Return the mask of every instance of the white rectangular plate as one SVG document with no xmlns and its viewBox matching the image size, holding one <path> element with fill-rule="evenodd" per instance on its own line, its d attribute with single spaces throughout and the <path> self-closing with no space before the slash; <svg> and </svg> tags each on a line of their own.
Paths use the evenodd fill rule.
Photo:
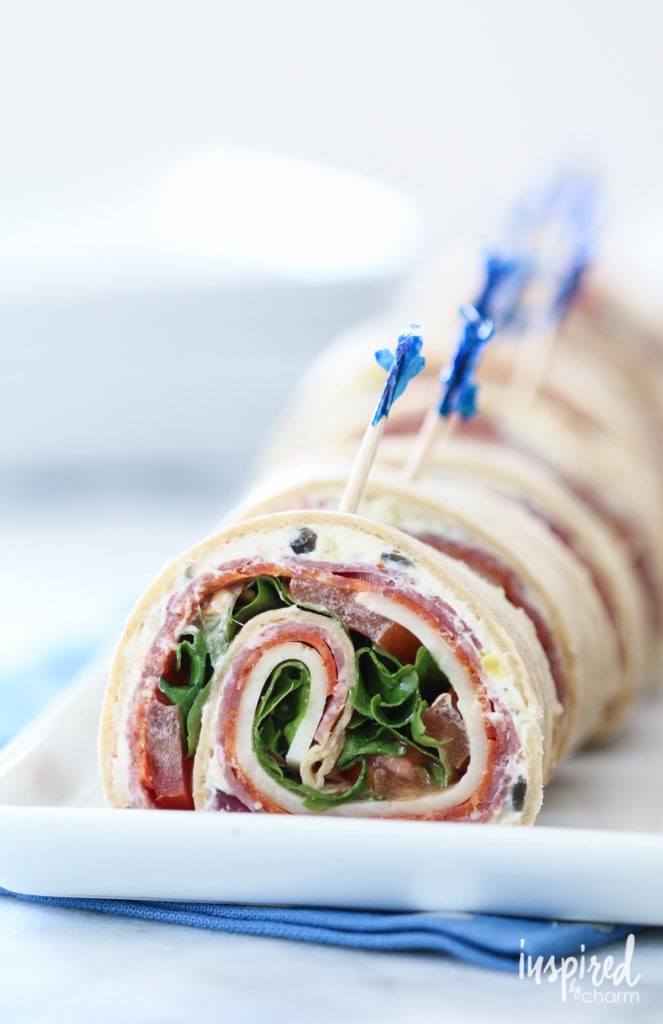
<svg viewBox="0 0 663 1024">
<path fill-rule="evenodd" d="M 563 765 L 548 788 L 543 811 L 534 828 L 443 823 L 356 820 L 308 816 L 220 814 L 108 809 L 103 806 L 96 756 L 97 725 L 106 672 L 102 665 L 80 679 L 0 755 L 0 887 L 39 895 L 155 899 L 489 913 L 638 924 L 663 924 L 663 887 L 659 884 L 663 861 L 663 694 L 642 700 L 622 737 L 608 746 L 578 755 Z"/>
</svg>

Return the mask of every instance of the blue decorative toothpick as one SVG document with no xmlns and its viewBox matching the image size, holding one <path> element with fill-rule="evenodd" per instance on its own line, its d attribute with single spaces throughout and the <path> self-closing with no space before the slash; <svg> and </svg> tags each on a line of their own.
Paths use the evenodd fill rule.
<svg viewBox="0 0 663 1024">
<path fill-rule="evenodd" d="M 465 320 L 465 326 L 450 364 L 440 374 L 442 392 L 438 401 L 431 406 L 413 443 L 404 471 L 406 478 L 410 480 L 414 479 L 425 462 L 442 420 L 451 423 L 453 414 L 457 414 L 463 419 L 468 419 L 477 412 L 477 386 L 474 377 L 483 348 L 494 334 L 493 322 L 481 315 L 475 306 L 461 307 L 460 312 Z"/>
<path fill-rule="evenodd" d="M 465 328 L 450 365 L 440 376 L 443 392 L 438 405 L 438 415 L 446 418 L 457 412 L 465 420 L 476 414 L 477 409 L 476 402 L 477 386 L 473 379 L 483 349 L 494 333 L 494 327 L 491 321 L 483 318 L 474 306 L 461 307 L 460 313 L 466 320 Z"/>
<path fill-rule="evenodd" d="M 364 435 L 344 493 L 339 506 L 339 511 L 346 512 L 356 511 L 390 411 L 395 401 L 403 394 L 411 380 L 424 369 L 425 359 L 420 355 L 422 343 L 418 325 L 414 324 L 405 333 L 400 336 L 394 353 L 384 349 L 376 352 L 376 360 L 388 373 L 383 390 L 370 423 Z"/>
<path fill-rule="evenodd" d="M 426 361 L 420 354 L 423 341 L 418 333 L 419 327 L 414 323 L 407 331 L 399 337 L 395 353 L 387 349 L 380 350 L 375 353 L 376 361 L 389 373 L 370 426 L 375 426 L 382 418 L 387 416 L 394 402 L 403 394 L 411 380 L 423 370 Z"/>
</svg>

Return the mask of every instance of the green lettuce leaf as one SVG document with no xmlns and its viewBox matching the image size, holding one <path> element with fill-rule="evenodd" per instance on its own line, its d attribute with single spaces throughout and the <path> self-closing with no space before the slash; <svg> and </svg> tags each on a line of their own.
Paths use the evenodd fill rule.
<svg viewBox="0 0 663 1024">
<path fill-rule="evenodd" d="M 254 731 L 260 732 L 262 724 L 266 722 L 274 738 L 269 749 L 284 757 L 306 712 L 310 690 L 310 674 L 308 669 L 303 663 L 291 660 L 283 662 L 274 669 L 259 705 L 255 720 Z"/>
<path fill-rule="evenodd" d="M 229 642 L 250 619 L 263 612 L 289 606 L 294 603 L 289 596 L 285 582 L 276 577 L 260 576 L 250 582 L 236 602 L 228 624 L 227 641 Z M 248 601 L 244 598 L 247 593 L 254 595 Z"/>
<path fill-rule="evenodd" d="M 419 678 L 419 690 L 423 699 L 429 704 L 442 692 L 450 689 L 450 684 L 446 675 L 434 659 L 430 652 L 425 646 L 421 646 L 417 651 L 414 668 Z"/>
<path fill-rule="evenodd" d="M 427 733 L 422 718 L 429 705 L 421 693 L 425 693 L 433 698 L 450 686 L 449 681 L 426 648 L 419 648 L 413 665 L 404 665 L 395 657 L 374 646 L 361 648 L 356 654 L 357 673 L 350 700 L 358 713 L 383 728 L 383 733 L 372 733 L 374 744 L 369 753 L 393 753 L 388 747 L 387 736 L 402 744 L 401 755 L 405 753 L 408 745 L 427 757 L 436 783 L 446 785 L 449 778 L 450 770 L 443 748 L 446 741 L 438 742 Z M 350 738 L 353 720 L 351 720 L 347 743 L 348 756 L 352 753 L 354 741 Z M 340 758 L 345 761 L 347 751 L 345 747 Z"/>
<path fill-rule="evenodd" d="M 175 668 L 178 673 L 188 668 L 188 682 L 182 685 L 170 683 L 161 677 L 159 688 L 172 703 L 178 707 L 181 716 L 185 757 L 189 757 L 194 754 L 199 739 L 202 710 L 206 699 L 212 672 L 212 666 L 203 630 L 192 627 L 190 632 L 182 636 L 176 649 Z"/>
<path fill-rule="evenodd" d="M 360 796 L 366 791 L 367 767 L 365 761 L 354 785 L 341 792 L 320 792 L 292 777 L 284 759 L 306 711 L 310 690 L 310 674 L 303 662 L 287 661 L 278 666 L 271 674 L 260 701 L 254 722 L 253 745 L 258 761 L 267 774 L 283 787 L 300 795 L 307 809 L 321 811 Z"/>
<path fill-rule="evenodd" d="M 368 718 L 388 728 L 397 729 L 407 724 L 415 713 L 419 703 L 419 680 L 414 667 L 402 664 L 398 659 L 375 647 L 364 647 L 356 653 L 356 680 L 351 692 L 351 701 L 356 710 Z"/>
<path fill-rule="evenodd" d="M 203 709 L 209 692 L 209 683 L 215 666 L 232 639 L 250 619 L 264 611 L 292 604 L 285 583 L 279 579 L 265 576 L 256 578 L 247 585 L 243 594 L 251 593 L 249 600 L 238 598 L 227 623 L 214 617 L 207 619 L 199 613 L 200 627 L 193 625 L 180 637 L 175 655 L 175 670 L 188 676 L 185 682 L 176 684 L 161 678 L 159 688 L 172 704 L 176 705 L 180 711 L 185 757 L 194 756 L 199 739 Z"/>
<path fill-rule="evenodd" d="M 370 755 L 384 754 L 398 757 L 404 755 L 406 751 L 406 745 L 388 730 L 381 725 L 355 712 L 347 729 L 345 743 L 338 764 L 338 768 L 343 771 Z"/>
<path fill-rule="evenodd" d="M 344 790 L 334 788 L 318 791 L 302 783 L 285 764 L 285 757 L 306 708 L 310 683 L 305 665 L 288 661 L 273 672 L 264 690 L 254 724 L 254 750 L 262 767 L 277 783 L 301 796 L 305 807 L 319 812 L 352 800 L 372 797 L 368 788 L 369 768 L 367 758 L 371 755 L 406 756 L 408 748 L 414 748 L 427 757 L 427 764 L 418 767 L 438 786 L 447 786 L 449 777 L 449 768 L 444 755 L 443 746 L 427 734 L 421 717 L 429 705 L 421 695 L 421 690 L 436 695 L 450 684 L 428 651 L 420 649 L 413 665 L 403 665 L 398 659 L 374 646 L 364 646 L 356 652 L 356 680 L 351 692 L 351 701 L 355 710 L 347 729 L 344 745 L 336 768 L 342 772 L 359 765 L 359 773 L 355 781 Z"/>
<path fill-rule="evenodd" d="M 320 811 L 350 800 L 368 797 L 368 757 L 374 755 L 405 756 L 409 746 L 426 755 L 427 765 L 421 767 L 437 785 L 447 786 L 450 772 L 442 746 L 427 733 L 421 717 L 436 695 L 449 688 L 449 681 L 425 646 L 418 649 L 414 665 L 407 665 L 357 634 L 352 636 L 356 649 L 356 677 L 350 696 L 354 710 L 337 767 L 342 772 L 360 765 L 356 780 L 344 789 L 331 787 L 323 793 L 303 784 L 284 760 L 308 706 L 311 678 L 305 664 L 291 660 L 278 665 L 265 686 L 254 721 L 254 750 L 262 767 L 277 783 L 301 795 L 308 809 Z M 264 612 L 293 605 L 286 581 L 263 575 L 247 583 L 227 622 L 200 617 L 201 626 L 192 625 L 179 639 L 175 657 L 175 669 L 186 681 L 177 685 L 162 678 L 159 685 L 162 692 L 180 710 L 185 757 L 193 756 L 199 739 L 202 714 L 214 667 L 230 642 L 248 621 Z"/>
</svg>

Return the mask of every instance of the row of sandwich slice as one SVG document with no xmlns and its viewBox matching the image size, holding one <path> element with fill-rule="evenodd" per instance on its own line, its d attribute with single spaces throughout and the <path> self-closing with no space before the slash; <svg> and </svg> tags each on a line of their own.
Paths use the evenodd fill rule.
<svg viewBox="0 0 663 1024">
<path fill-rule="evenodd" d="M 389 316 L 360 325 L 328 347 L 291 397 L 281 423 L 262 451 L 251 487 L 218 532 L 167 565 L 132 613 L 114 659 L 102 714 L 99 751 L 107 798 L 118 806 L 523 823 L 535 821 L 546 784 L 560 760 L 585 745 L 608 740 L 620 728 L 637 695 L 660 678 L 663 653 L 663 450 L 659 445 L 663 412 L 663 334 L 628 304 L 600 271 L 593 269 L 544 354 L 535 341 L 497 336 L 486 348 L 479 370 L 479 413 L 442 432 L 415 473 L 407 467 L 415 436 L 439 390 L 438 375 L 450 358 L 457 327 L 457 306 L 480 283 L 465 269 L 426 281 L 416 294 L 427 366 L 392 409 L 356 515 L 338 511 L 357 449 L 385 379 L 372 354 L 392 341 L 411 316 L 412 296 Z"/>
</svg>

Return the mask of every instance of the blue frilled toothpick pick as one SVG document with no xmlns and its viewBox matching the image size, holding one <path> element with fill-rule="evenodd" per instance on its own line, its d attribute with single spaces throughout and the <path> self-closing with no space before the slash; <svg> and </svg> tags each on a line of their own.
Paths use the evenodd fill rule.
<svg viewBox="0 0 663 1024">
<path fill-rule="evenodd" d="M 424 357 L 420 353 L 423 344 L 418 325 L 414 324 L 398 338 L 395 354 L 386 349 L 375 352 L 376 360 L 388 373 L 383 390 L 370 423 L 364 435 L 339 506 L 340 512 L 355 512 L 358 506 L 392 405 L 403 394 L 411 380 L 423 370 L 425 363 Z"/>
<path fill-rule="evenodd" d="M 486 276 L 484 285 L 475 305 L 461 307 L 460 312 L 466 322 L 451 362 L 440 374 L 441 394 L 435 404 L 431 406 L 413 443 L 404 471 L 405 479 L 414 480 L 427 460 L 434 439 L 444 436 L 441 425 L 445 423 L 447 435 L 456 415 L 466 420 L 477 412 L 477 385 L 474 378 L 483 349 L 495 332 L 495 323 L 485 313 L 492 313 L 504 324 L 512 317 L 518 301 L 519 289 L 514 289 L 514 283 L 517 261 L 490 255 L 486 262 Z"/>
<path fill-rule="evenodd" d="M 464 317 L 466 324 L 452 361 L 440 377 L 443 387 L 437 410 L 439 417 L 448 418 L 456 412 L 463 419 L 470 419 L 477 411 L 476 398 L 478 387 L 473 379 L 484 347 L 494 333 L 494 325 L 491 321 L 483 317 L 474 306 L 461 307 L 460 313 Z"/>
<path fill-rule="evenodd" d="M 539 258 L 541 276 L 547 279 L 549 300 L 540 311 L 540 318 L 555 328 L 559 326 L 579 288 L 583 274 L 594 258 L 597 238 L 602 215 L 602 203 L 599 190 L 593 179 L 584 175 L 561 177 L 552 195 L 545 223 L 548 233 L 548 242 Z"/>
<path fill-rule="evenodd" d="M 517 317 L 519 304 L 531 272 L 530 264 L 524 254 L 505 256 L 498 252 L 489 252 L 485 259 L 485 279 L 481 290 L 473 306 L 481 317 L 491 321 L 496 331 L 509 327 Z"/>
<path fill-rule="evenodd" d="M 599 228 L 602 218 L 602 201 L 598 188 L 592 180 L 584 178 L 570 180 L 559 196 L 557 218 L 566 237 L 566 253 L 562 255 L 554 284 L 554 292 L 550 307 L 549 316 L 556 328 L 560 325 L 581 286 L 585 272 L 594 260 Z"/>
<path fill-rule="evenodd" d="M 555 340 L 570 307 L 581 286 L 584 274 L 594 257 L 598 229 L 602 218 L 602 205 L 599 190 L 592 179 L 579 175 L 560 178 L 550 190 L 546 209 L 540 214 L 539 237 L 539 251 L 535 253 L 536 264 L 533 285 L 542 298 L 527 313 L 525 328 L 531 342 L 524 346 L 515 362 L 510 383 L 533 394 L 537 392 L 549 364 Z"/>
</svg>

